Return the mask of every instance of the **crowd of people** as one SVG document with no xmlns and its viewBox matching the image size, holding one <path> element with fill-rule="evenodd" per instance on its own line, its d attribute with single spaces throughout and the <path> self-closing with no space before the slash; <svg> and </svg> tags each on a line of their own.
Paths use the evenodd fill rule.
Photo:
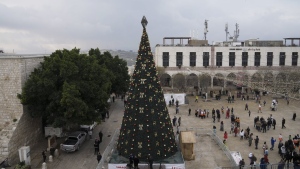
<svg viewBox="0 0 300 169">
<path fill-rule="evenodd" d="M 227 141 L 231 137 L 228 135 L 232 133 L 234 137 L 238 137 L 240 140 L 244 140 L 248 141 L 249 148 L 250 146 L 251 148 L 253 140 L 255 145 L 254 149 L 259 149 L 259 138 L 256 132 L 266 133 L 269 130 L 276 130 L 276 120 L 271 113 L 266 119 L 262 116 L 258 116 L 254 117 L 254 126 L 255 130 L 251 132 L 249 125 L 245 130 L 241 126 L 241 120 L 234 111 L 234 107 L 230 108 L 228 107 L 224 109 L 224 105 L 220 108 L 213 108 L 211 112 L 211 118 L 209 115 L 209 110 L 204 108 L 199 108 L 195 110 L 195 117 L 198 117 L 202 119 L 212 118 L 212 122 L 216 124 L 216 119 L 220 124 L 220 131 L 224 133 L 223 136 L 223 142 L 225 145 Z M 281 160 L 278 165 L 280 169 L 280 165 L 284 165 L 293 161 L 295 168 L 300 164 L 300 149 L 299 145 L 300 139 L 299 134 L 297 134 L 292 138 L 291 136 L 288 140 L 283 140 L 281 133 L 276 141 L 276 137 L 270 137 L 270 143 L 271 147 L 269 149 L 267 142 L 263 142 L 262 147 L 262 154 L 257 154 L 262 157 L 258 159 L 253 153 L 249 154 L 250 165 L 254 165 L 259 166 L 263 169 L 270 163 L 268 158 L 269 152 L 274 150 L 275 144 L 278 141 L 278 152 L 281 158 Z M 255 97 L 255 101 L 258 105 L 258 109 L 257 113 L 263 114 L 262 109 L 262 104 L 265 108 L 266 103 L 265 99 L 261 105 L 261 97 L 259 96 Z M 225 126 L 224 120 L 229 119 L 231 123 L 230 128 L 230 133 L 226 131 L 227 126 Z M 281 122 L 281 129 L 286 129 L 285 125 L 286 121 L 285 118 L 282 118 Z M 249 106 L 246 102 L 245 106 L 245 110 L 251 117 L 251 111 L 249 110 Z M 273 100 L 271 104 L 272 106 L 277 108 L 278 100 Z M 228 97 L 228 103 L 234 103 L 234 97 Z M 240 163 L 240 166 L 244 166 L 245 162 L 243 158 Z M 291 120 L 295 120 L 296 116 L 295 112 Z M 214 124 L 214 132 L 216 132 L 216 127 Z M 225 119 L 221 121 L 221 115 Z M 196 98 L 196 103 L 199 100 Z M 271 110 L 273 110 L 272 107 L 271 105 Z"/>
</svg>

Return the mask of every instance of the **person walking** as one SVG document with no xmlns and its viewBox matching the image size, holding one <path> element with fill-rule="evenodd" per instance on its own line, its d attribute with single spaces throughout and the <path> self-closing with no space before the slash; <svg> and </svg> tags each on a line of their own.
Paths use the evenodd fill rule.
<svg viewBox="0 0 300 169">
<path fill-rule="evenodd" d="M 176 105 L 176 114 L 180 113 L 179 112 L 179 106 Z"/>
<path fill-rule="evenodd" d="M 151 155 L 148 155 L 148 162 L 150 169 L 153 169 L 153 159 Z"/>
<path fill-rule="evenodd" d="M 198 96 L 196 94 L 195 98 L 195 102 L 198 102 Z"/>
<path fill-rule="evenodd" d="M 177 119 L 175 115 L 172 121 L 173 123 L 174 128 L 176 125 L 176 123 Z"/>
<path fill-rule="evenodd" d="M 189 108 L 188 112 L 190 113 L 188 114 L 190 117 L 191 113 L 191 108 Z"/>
<path fill-rule="evenodd" d="M 134 160 L 133 158 L 134 164 L 134 169 L 139 169 L 138 166 L 139 162 L 140 162 L 137 156 L 134 156 Z"/>
<path fill-rule="evenodd" d="M 99 141 L 101 144 L 102 140 L 103 134 L 101 130 L 98 135 L 99 135 Z"/>
<path fill-rule="evenodd" d="M 248 112 L 250 118 L 251 113 L 250 109 Z"/>
<path fill-rule="evenodd" d="M 272 119 L 273 131 L 274 129 L 275 131 L 276 121 L 273 117 Z"/>
<path fill-rule="evenodd" d="M 224 135 L 224 140 L 227 140 L 228 138 L 228 134 L 225 130 Z"/>
<path fill-rule="evenodd" d="M 259 139 L 257 135 L 254 141 L 255 141 L 255 149 L 259 149 L 258 148 Z"/>
<path fill-rule="evenodd" d="M 253 139 L 252 135 L 254 134 L 251 133 L 248 139 L 249 144 L 249 148 L 252 144 Z"/>
<path fill-rule="evenodd" d="M 271 146 L 270 150 L 273 150 L 275 142 L 276 142 L 276 138 L 275 140 L 272 136 L 271 139 Z"/>
<path fill-rule="evenodd" d="M 220 126 L 220 131 L 224 131 L 224 125 L 223 121 L 221 121 Z"/>
<path fill-rule="evenodd" d="M 285 125 L 285 119 L 283 117 L 282 122 L 282 129 L 285 128 L 286 128 Z"/>
<path fill-rule="evenodd" d="M 246 102 L 245 106 L 245 110 L 248 110 L 248 104 Z"/>
<path fill-rule="evenodd" d="M 262 113 L 261 109 L 261 105 L 259 104 L 258 108 L 259 106 L 258 110 L 258 113 Z"/>
<path fill-rule="evenodd" d="M 263 156 L 265 154 L 265 150 L 269 149 L 268 148 L 268 146 L 265 141 L 262 147 L 263 151 Z"/>
<path fill-rule="evenodd" d="M 240 159 L 239 165 L 240 169 L 241 169 L 245 166 L 245 162 L 243 158 L 241 161 Z"/>
<path fill-rule="evenodd" d="M 102 158 L 102 156 L 100 152 L 98 152 L 97 157 L 97 158 L 98 164 Z"/>
<path fill-rule="evenodd" d="M 179 117 L 178 120 L 178 126 L 182 125 L 181 124 L 181 117 Z"/>
<path fill-rule="evenodd" d="M 296 118 L 296 113 L 294 113 L 292 119 L 294 122 Z"/>
<path fill-rule="evenodd" d="M 88 134 L 89 134 L 89 138 L 92 139 L 92 129 L 89 129 Z"/>
<path fill-rule="evenodd" d="M 45 150 L 43 151 L 42 152 L 43 162 L 46 162 L 46 150 Z"/>
<path fill-rule="evenodd" d="M 95 141 L 94 146 L 94 155 L 97 155 L 99 152 L 99 146 L 98 142 Z"/>
<path fill-rule="evenodd" d="M 279 141 L 279 142 L 283 142 L 283 137 L 281 133 L 280 133 L 278 137 Z"/>
</svg>

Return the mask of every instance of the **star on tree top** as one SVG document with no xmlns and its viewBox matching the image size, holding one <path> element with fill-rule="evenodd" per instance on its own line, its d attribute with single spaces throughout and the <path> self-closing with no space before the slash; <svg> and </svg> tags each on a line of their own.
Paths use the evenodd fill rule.
<svg viewBox="0 0 300 169">
<path fill-rule="evenodd" d="M 144 29 L 145 27 L 146 29 L 146 27 L 148 23 L 148 22 L 145 16 L 143 16 L 141 23 Z"/>
</svg>

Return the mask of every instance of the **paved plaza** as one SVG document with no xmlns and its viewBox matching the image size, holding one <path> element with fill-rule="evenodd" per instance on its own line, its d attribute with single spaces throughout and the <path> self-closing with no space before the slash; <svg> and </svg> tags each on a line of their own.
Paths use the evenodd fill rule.
<svg viewBox="0 0 300 169">
<path fill-rule="evenodd" d="M 246 163 L 249 164 L 248 155 L 251 151 L 259 160 L 263 155 L 262 145 L 265 140 L 270 148 L 270 139 L 272 136 L 277 139 L 274 150 L 269 152 L 269 157 L 270 163 L 278 163 L 280 160 L 277 147 L 278 143 L 278 135 L 282 133 L 284 141 L 288 139 L 289 133 L 293 136 L 296 134 L 300 134 L 300 116 L 299 110 L 300 106 L 300 101 L 290 100 L 289 106 L 284 99 L 278 99 L 278 111 L 271 111 L 270 106 L 272 99 L 272 95 L 262 96 L 261 101 L 266 100 L 266 106 L 262 108 L 262 113 L 258 113 L 258 104 L 253 100 L 248 100 L 244 101 L 239 98 L 233 103 L 227 103 L 226 97 L 224 96 L 219 100 L 208 98 L 207 103 L 199 96 L 199 102 L 194 102 L 195 98 L 194 96 L 188 96 L 189 104 L 183 105 L 180 106 L 179 114 L 175 114 L 175 106 L 171 107 L 168 106 L 170 117 L 173 118 L 174 116 L 181 117 L 181 123 L 180 130 L 183 131 L 190 128 L 197 129 L 198 134 L 196 139 L 195 150 L 196 159 L 191 161 L 186 162 L 186 169 L 203 168 L 209 168 L 226 167 L 230 166 L 230 162 L 219 146 L 212 140 L 210 136 L 205 134 L 207 132 L 215 125 L 217 128 L 217 135 L 221 138 L 223 138 L 223 132 L 219 131 L 220 126 L 220 122 L 212 123 L 211 112 L 212 108 L 221 109 L 222 106 L 231 108 L 233 107 L 235 115 L 241 119 L 241 128 L 245 129 L 249 126 L 251 132 L 260 138 L 259 149 L 255 150 L 254 144 L 249 148 L 247 140 L 241 140 L 232 134 L 228 134 L 227 147 L 232 151 L 236 151 L 240 152 Z M 93 155 L 93 140 L 87 140 L 78 152 L 72 153 L 64 153 L 63 151 L 59 157 L 55 157 L 53 162 L 48 162 L 48 169 L 64 169 L 68 168 L 81 169 L 95 169 L 97 165 L 96 155 Z M 100 145 L 100 152 L 103 153 L 107 145 L 108 145 L 115 130 L 120 127 L 122 120 L 124 109 L 123 101 L 121 99 L 117 99 L 112 105 L 110 111 L 110 118 L 96 127 L 93 134 L 93 138 L 97 137 L 98 132 L 102 130 L 104 134 L 103 141 Z M 254 117 L 257 116 L 267 118 L 271 113 L 277 122 L 275 130 L 271 129 L 264 133 L 256 131 L 253 125 Z M 32 164 L 32 169 L 40 169 L 42 166 L 42 150 L 46 148 L 46 139 L 37 146 L 32 148 L 31 152 Z M 203 119 L 195 117 L 194 113 L 196 108 L 206 109 L 210 110 L 209 118 Z M 228 133 L 230 130 L 230 119 L 225 119 L 225 114 L 221 114 L 221 121 L 224 121 L 224 128 Z M 281 121 L 283 117 L 286 119 L 286 129 L 281 129 Z M 248 111 L 244 110 L 247 102 L 252 115 L 249 118 Z M 292 114 L 296 112 L 298 116 L 294 122 L 292 119 Z M 188 108 L 192 109 L 191 116 L 188 115 Z"/>
<path fill-rule="evenodd" d="M 234 137 L 234 134 L 229 134 L 230 130 L 231 122 L 230 118 L 225 120 L 225 113 L 221 115 L 221 119 L 224 123 L 224 131 L 228 131 L 228 139 L 226 143 L 230 151 L 236 151 L 240 152 L 245 161 L 248 166 L 250 162 L 248 155 L 251 151 L 259 160 L 263 155 L 262 145 L 266 141 L 270 149 L 271 145 L 270 141 L 272 136 L 277 140 L 273 151 L 269 150 L 269 159 L 270 163 L 277 163 L 280 161 L 280 157 L 278 153 L 278 136 L 281 132 L 283 136 L 283 140 L 286 141 L 291 133 L 293 138 L 296 134 L 300 134 L 300 120 L 299 115 L 300 101 L 291 99 L 288 106 L 286 100 L 281 98 L 279 99 L 276 97 L 279 102 L 277 111 L 271 111 L 270 106 L 274 97 L 273 95 L 261 96 L 261 102 L 266 101 L 266 105 L 262 107 L 262 113 L 258 113 L 259 104 L 254 100 L 242 100 L 241 98 L 237 98 L 233 103 L 228 103 L 226 96 L 222 96 L 221 100 L 217 100 L 209 98 L 207 102 L 199 97 L 199 103 L 195 102 L 195 96 L 188 96 L 189 104 L 180 106 L 179 114 L 175 114 L 175 106 L 168 109 L 172 119 L 174 116 L 181 117 L 181 125 L 180 130 L 186 130 L 190 128 L 195 129 L 200 128 L 205 129 L 212 129 L 214 125 L 217 127 L 217 135 L 223 140 L 224 132 L 220 131 L 220 122 L 213 123 L 211 112 L 212 108 L 221 110 L 222 105 L 226 109 L 227 107 L 234 109 L 235 116 L 240 118 L 241 128 L 245 130 L 249 125 L 250 131 L 254 137 L 258 136 L 260 140 L 259 139 L 258 150 L 255 149 L 254 140 L 250 148 L 248 144 L 248 140 L 242 140 L 238 137 Z M 230 164 L 225 154 L 219 155 L 223 152 L 214 141 L 206 136 L 202 138 L 203 143 L 197 141 L 195 148 L 196 160 L 194 161 L 187 162 L 187 168 L 191 168 L 201 166 L 204 168 L 214 168 L 218 166 L 228 167 Z M 258 116 L 267 119 L 271 114 L 275 118 L 277 123 L 275 131 L 272 128 L 265 133 L 257 131 L 254 127 L 254 117 Z M 195 110 L 199 108 L 202 109 L 209 109 L 210 113 L 209 118 L 203 119 L 195 116 Z M 281 123 L 283 116 L 286 120 L 285 129 L 281 129 Z M 247 103 L 252 114 L 249 116 L 248 111 L 245 111 L 245 104 Z M 298 116 L 294 122 L 292 119 L 292 114 L 295 112 Z M 188 116 L 188 109 L 191 108 L 192 110 L 191 116 Z M 198 129 L 197 132 L 201 132 L 201 129 Z M 216 153 L 211 151 L 218 151 Z M 207 166 L 209 162 L 210 167 Z"/>
</svg>

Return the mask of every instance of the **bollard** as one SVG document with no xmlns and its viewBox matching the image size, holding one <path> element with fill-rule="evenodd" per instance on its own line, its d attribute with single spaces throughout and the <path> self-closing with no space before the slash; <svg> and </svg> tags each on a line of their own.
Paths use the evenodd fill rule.
<svg viewBox="0 0 300 169">
<path fill-rule="evenodd" d="M 59 156 L 59 152 L 57 148 L 54 153 L 54 156 L 57 157 Z"/>
<path fill-rule="evenodd" d="M 49 157 L 49 162 L 53 162 L 53 156 L 51 154 Z"/>
<path fill-rule="evenodd" d="M 42 164 L 42 169 L 47 169 L 47 165 L 44 161 Z"/>
</svg>

